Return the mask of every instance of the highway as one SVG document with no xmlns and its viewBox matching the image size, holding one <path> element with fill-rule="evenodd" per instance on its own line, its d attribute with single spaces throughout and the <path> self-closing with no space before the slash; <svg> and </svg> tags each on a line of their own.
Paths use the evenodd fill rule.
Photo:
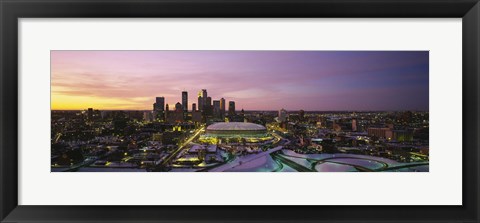
<svg viewBox="0 0 480 223">
<path fill-rule="evenodd" d="M 316 172 L 316 170 L 313 170 L 298 164 L 293 161 L 287 159 L 276 153 L 272 153 L 271 155 L 273 159 L 277 161 L 277 160 L 283 164 L 289 166 L 299 172 Z"/>
<path fill-rule="evenodd" d="M 281 155 L 277 153 L 278 154 L 272 154 L 272 157 L 300 172 L 316 171 L 315 166 L 322 163 L 332 163 L 351 166 L 361 172 L 376 172 L 389 171 L 413 167 L 421 166 L 430 164 L 428 162 L 416 163 L 409 163 L 391 167 L 386 163 L 378 160 L 365 158 L 359 158 L 351 157 L 347 156 L 343 157 L 340 156 L 327 158 L 319 160 L 313 159 L 309 159 L 307 158 L 282 154 Z M 342 162 L 335 161 L 335 159 L 343 159 L 341 158 L 350 159 L 356 159 L 376 162 L 382 164 L 381 168 L 372 169 L 359 165 L 350 163 Z M 311 169 L 309 169 L 287 159 L 287 157 L 298 158 L 305 159 L 313 161 L 312 166 L 311 164 Z"/>
<path fill-rule="evenodd" d="M 421 163 L 408 163 L 404 165 L 402 165 L 391 167 L 386 168 L 381 170 L 382 171 L 388 171 L 401 169 L 406 168 L 415 167 L 420 166 L 429 165 L 429 162 L 423 162 Z"/>
<path fill-rule="evenodd" d="M 257 159 L 263 156 L 265 156 L 271 154 L 280 150 L 284 148 L 282 146 L 278 146 L 278 147 L 273 148 L 264 152 L 263 152 L 253 155 L 250 157 L 246 159 L 238 159 L 232 160 L 232 161 L 217 167 L 210 170 L 210 172 L 223 172 L 229 169 L 239 166 Z"/>
</svg>

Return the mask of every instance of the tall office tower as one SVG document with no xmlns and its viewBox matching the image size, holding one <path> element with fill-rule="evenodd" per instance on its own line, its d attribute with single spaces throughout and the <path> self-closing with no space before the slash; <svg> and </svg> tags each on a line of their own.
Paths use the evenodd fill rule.
<svg viewBox="0 0 480 223">
<path fill-rule="evenodd" d="M 208 94 L 207 96 L 207 91 L 206 89 L 202 89 L 201 91 L 202 101 L 203 99 L 202 106 L 202 110 L 206 110 L 207 108 L 207 100 Z"/>
<path fill-rule="evenodd" d="M 205 106 L 205 110 L 206 110 L 208 115 L 212 115 L 213 111 L 212 103 L 212 99 L 211 97 L 207 97 L 206 102 L 204 106 Z"/>
<path fill-rule="evenodd" d="M 164 120 L 165 116 L 166 116 L 165 111 L 165 98 L 163 97 L 156 97 L 156 101 L 153 105 L 153 109 L 155 116 L 154 114 L 154 119 L 159 119 Z"/>
<path fill-rule="evenodd" d="M 220 110 L 222 114 L 223 115 L 224 115 L 226 106 L 225 105 L 225 100 L 226 99 L 222 98 L 220 100 Z"/>
<path fill-rule="evenodd" d="M 156 102 L 154 104 L 154 111 L 164 111 L 165 103 L 165 98 L 163 97 L 156 97 Z"/>
<path fill-rule="evenodd" d="M 220 101 L 218 100 L 214 100 L 213 103 L 213 115 L 216 117 L 221 117 L 220 105 Z"/>
<path fill-rule="evenodd" d="M 206 106 L 211 106 L 212 104 L 212 98 L 211 97 L 207 97 L 206 102 Z"/>
<path fill-rule="evenodd" d="M 279 109 L 278 116 L 278 121 L 281 122 L 285 122 L 287 117 L 287 111 L 285 109 L 281 109 L 280 111 Z"/>
<path fill-rule="evenodd" d="M 198 109 L 199 111 L 203 111 L 204 100 L 202 96 L 202 91 L 199 91 L 198 96 Z"/>
<path fill-rule="evenodd" d="M 196 110 L 196 103 L 193 103 L 192 106 L 192 112 L 195 112 Z"/>
<path fill-rule="evenodd" d="M 234 116 L 235 114 L 235 102 L 233 101 L 229 101 L 229 105 L 228 110 L 229 116 Z"/>
<path fill-rule="evenodd" d="M 207 90 L 206 89 L 202 89 L 201 91 L 201 95 L 204 99 L 205 101 L 207 97 L 208 97 L 207 92 Z"/>
<path fill-rule="evenodd" d="M 184 112 L 187 112 L 188 110 L 188 93 L 187 91 L 183 91 L 182 94 L 182 108 Z"/>
</svg>

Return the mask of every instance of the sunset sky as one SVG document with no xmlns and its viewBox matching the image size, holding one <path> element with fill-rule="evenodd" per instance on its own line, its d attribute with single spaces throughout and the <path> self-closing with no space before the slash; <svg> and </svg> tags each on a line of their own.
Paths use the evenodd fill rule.
<svg viewBox="0 0 480 223">
<path fill-rule="evenodd" d="M 289 110 L 423 110 L 429 110 L 429 51 L 390 51 L 386 52 L 374 51 L 51 51 L 51 104 L 53 110 L 82 110 L 88 108 L 111 110 L 151 110 L 156 96 L 164 96 L 170 107 L 181 100 L 181 92 L 185 90 L 189 92 L 189 111 L 192 103 L 197 103 L 197 94 L 202 89 L 206 89 L 214 101 L 222 98 L 235 101 L 237 110 L 278 110 L 282 108 Z"/>
</svg>

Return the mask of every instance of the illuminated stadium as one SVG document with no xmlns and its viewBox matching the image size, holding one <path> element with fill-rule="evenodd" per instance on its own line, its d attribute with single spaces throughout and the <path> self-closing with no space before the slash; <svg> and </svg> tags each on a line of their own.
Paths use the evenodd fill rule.
<svg viewBox="0 0 480 223">
<path fill-rule="evenodd" d="M 261 125 L 252 123 L 236 122 L 221 122 L 217 123 L 207 126 L 206 133 L 211 136 L 223 137 L 238 136 L 265 136 L 266 132 L 267 132 L 265 127 Z"/>
<path fill-rule="evenodd" d="M 253 123 L 237 122 L 221 122 L 215 123 L 208 126 L 205 133 L 201 138 L 205 140 L 208 139 L 228 139 L 243 138 L 249 141 L 261 141 L 271 139 L 267 134 L 267 130 L 264 126 L 257 124 Z"/>
</svg>

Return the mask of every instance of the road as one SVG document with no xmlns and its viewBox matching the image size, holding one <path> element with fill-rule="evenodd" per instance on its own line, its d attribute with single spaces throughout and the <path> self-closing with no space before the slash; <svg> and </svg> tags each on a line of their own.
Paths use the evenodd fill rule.
<svg viewBox="0 0 480 223">
<path fill-rule="evenodd" d="M 217 167 L 210 170 L 210 172 L 223 172 L 227 170 L 247 163 L 257 159 L 263 156 L 265 156 L 283 149 L 282 145 L 277 147 L 273 148 L 264 152 L 263 152 L 253 155 L 250 157 L 242 159 L 236 159 L 223 165 Z"/>
<path fill-rule="evenodd" d="M 273 159 L 277 161 L 277 160 L 283 164 L 289 166 L 299 172 L 316 172 L 316 171 L 303 166 L 298 164 L 293 161 L 287 159 L 276 153 L 272 153 L 271 155 Z"/>
<path fill-rule="evenodd" d="M 234 168 L 236 166 L 241 165 L 241 164 L 236 162 L 240 161 L 234 158 L 232 158 L 223 163 L 222 163 L 196 171 L 199 172 L 222 172 L 228 169 Z M 253 158 L 247 160 L 243 160 L 242 163 L 243 164 L 259 158 L 264 155 L 271 154 L 272 152 L 276 152 L 282 149 L 283 148 L 281 145 L 287 144 L 291 141 L 285 139 L 277 134 L 272 132 L 272 136 L 276 137 L 276 142 L 275 142 L 271 145 L 275 145 L 275 148 L 273 148 L 264 152 L 260 153 Z M 276 161 L 279 162 L 281 161 Z"/>
<path fill-rule="evenodd" d="M 204 130 L 205 126 L 200 127 L 202 128 L 197 129 L 193 135 L 180 145 L 179 145 L 178 149 L 173 152 L 162 161 L 158 166 L 159 167 L 164 167 L 174 158 L 183 150 L 186 148 L 186 144 L 187 145 L 200 135 L 200 133 Z"/>
<path fill-rule="evenodd" d="M 391 167 L 386 168 L 381 170 L 382 171 L 388 171 L 401 169 L 413 167 L 429 165 L 429 162 L 423 162 L 421 163 L 408 163 L 404 165 L 402 165 Z"/>
<path fill-rule="evenodd" d="M 76 164 L 72 166 L 68 169 L 61 171 L 64 172 L 75 172 L 79 170 L 79 169 L 83 167 L 87 167 L 94 163 L 98 160 L 100 160 L 106 157 L 112 153 L 111 151 L 109 152 L 108 152 L 104 155 L 101 156 L 94 159 L 92 159 L 88 161 L 84 161 L 80 163 Z"/>
</svg>

